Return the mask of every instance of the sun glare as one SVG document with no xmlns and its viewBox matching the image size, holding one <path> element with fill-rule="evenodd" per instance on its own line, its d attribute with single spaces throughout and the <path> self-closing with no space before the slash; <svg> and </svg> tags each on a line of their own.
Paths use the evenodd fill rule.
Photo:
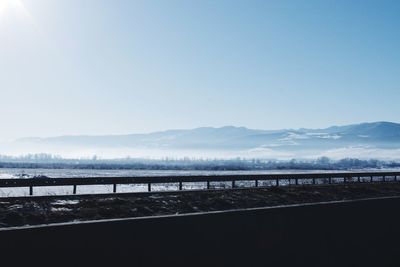
<svg viewBox="0 0 400 267">
<path fill-rule="evenodd" d="M 19 10 L 17 11 L 22 11 L 25 15 L 27 14 L 27 10 L 25 9 L 24 4 L 20 1 L 22 0 L 0 0 L 0 17 L 5 14 L 8 10 L 12 11 Z"/>
<path fill-rule="evenodd" d="M 29 11 L 24 4 L 22 0 L 0 0 L 0 21 L 1 23 L 1 19 L 6 17 L 7 16 L 17 16 L 21 19 L 22 19 L 27 23 L 34 27 L 42 36 L 46 36 L 45 35 Z"/>
</svg>

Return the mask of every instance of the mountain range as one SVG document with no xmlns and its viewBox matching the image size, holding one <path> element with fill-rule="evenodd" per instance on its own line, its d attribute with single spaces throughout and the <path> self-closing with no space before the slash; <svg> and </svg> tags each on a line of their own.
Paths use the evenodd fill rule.
<svg viewBox="0 0 400 267">
<path fill-rule="evenodd" d="M 112 157 L 134 156 L 139 157 L 183 156 L 196 157 L 249 157 L 272 158 L 302 158 L 322 156 L 338 157 L 387 158 L 400 158 L 400 124 L 389 122 L 374 122 L 339 126 L 334 126 L 323 129 L 305 129 L 259 130 L 242 127 L 227 126 L 219 128 L 205 127 L 186 130 L 170 130 L 145 134 L 112 135 L 96 136 L 63 136 L 47 138 L 25 138 L 17 140 L 5 147 L 6 151 L 13 148 L 17 151 L 28 153 L 36 153 L 41 152 L 61 154 L 70 154 L 86 156 L 90 154 L 98 154 L 107 158 L 107 153 Z"/>
</svg>

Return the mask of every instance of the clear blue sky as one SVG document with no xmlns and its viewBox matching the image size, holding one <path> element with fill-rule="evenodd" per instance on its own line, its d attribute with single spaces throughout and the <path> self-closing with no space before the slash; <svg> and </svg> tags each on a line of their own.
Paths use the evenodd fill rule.
<svg viewBox="0 0 400 267">
<path fill-rule="evenodd" d="M 1 123 L 0 140 L 29 136 L 48 136 L 68 134 L 112 134 L 146 132 L 166 129 L 232 125 L 266 129 L 309 127 L 314 128 L 367 121 L 400 121 L 400 1 L 348 1 L 302 1 L 168 0 L 153 1 L 113 0 L 0 0 L 0 105 Z"/>
</svg>

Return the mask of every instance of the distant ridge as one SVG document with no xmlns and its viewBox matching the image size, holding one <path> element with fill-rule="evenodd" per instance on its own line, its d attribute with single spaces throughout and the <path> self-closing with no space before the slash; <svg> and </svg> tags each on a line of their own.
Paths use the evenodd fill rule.
<svg viewBox="0 0 400 267">
<path fill-rule="evenodd" d="M 81 151 L 107 149 L 122 149 L 140 151 L 152 150 L 173 151 L 225 151 L 229 152 L 236 151 L 254 153 L 267 154 L 273 157 L 275 151 L 277 156 L 283 153 L 295 155 L 299 153 L 303 155 L 324 155 L 324 151 L 330 151 L 340 149 L 356 148 L 373 149 L 400 149 L 400 124 L 383 121 L 339 126 L 334 126 L 322 129 L 307 129 L 257 130 L 244 127 L 226 126 L 218 128 L 210 127 L 205 127 L 183 130 L 169 130 L 144 134 L 108 135 L 92 136 L 88 135 L 76 136 L 64 136 L 45 138 L 25 138 L 17 140 L 12 144 L 21 148 L 31 148 L 36 151 L 48 151 L 77 150 Z"/>
</svg>

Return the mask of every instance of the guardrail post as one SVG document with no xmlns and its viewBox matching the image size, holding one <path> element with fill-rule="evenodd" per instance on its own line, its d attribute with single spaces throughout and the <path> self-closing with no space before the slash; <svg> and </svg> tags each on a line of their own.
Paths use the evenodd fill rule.
<svg viewBox="0 0 400 267">
<path fill-rule="evenodd" d="M 332 184 L 341 184 L 343 179 L 343 184 L 391 182 L 400 182 L 400 172 L 371 172 L 367 173 L 347 172 L 345 173 L 334 173 L 330 174 L 326 173 L 302 174 L 295 174 L 291 176 L 287 174 L 279 175 L 270 174 L 265 176 L 245 175 L 234 175 L 219 179 L 212 176 L 201 176 L 194 180 L 189 182 L 203 184 L 204 188 L 211 189 L 211 183 L 218 181 L 223 182 L 225 189 L 227 184 L 231 183 L 232 187 L 227 188 L 237 188 L 241 185 L 240 181 L 248 181 L 251 185 L 251 180 L 255 183 L 250 187 L 255 187 L 276 186 L 286 186 L 287 182 L 289 187 L 293 185 L 312 184 L 318 185 L 321 182 Z M 155 179 L 157 180 L 145 179 L 144 181 L 135 177 L 127 178 L 127 180 L 121 182 L 121 179 L 117 177 L 109 177 L 111 178 L 75 179 L 68 178 L 52 179 L 38 179 L 34 181 L 28 181 L 21 179 L 0 179 L 0 187 L 13 187 L 26 188 L 25 196 L 34 196 L 34 187 L 51 186 L 57 186 L 61 185 L 71 187 L 72 191 L 70 194 L 77 194 L 77 186 L 88 185 L 96 185 L 100 184 L 109 186 L 109 190 L 113 184 L 113 192 L 117 194 L 117 186 L 120 184 L 140 184 L 144 187 L 148 184 L 148 192 L 152 191 L 151 187 L 153 183 L 163 183 L 164 180 Z M 178 187 L 173 190 L 184 191 L 183 185 L 189 181 L 176 177 L 169 177 L 165 182 L 173 183 Z M 302 182 L 305 180 L 309 181 L 306 183 Z M 262 181 L 268 181 L 267 184 Z"/>
</svg>

